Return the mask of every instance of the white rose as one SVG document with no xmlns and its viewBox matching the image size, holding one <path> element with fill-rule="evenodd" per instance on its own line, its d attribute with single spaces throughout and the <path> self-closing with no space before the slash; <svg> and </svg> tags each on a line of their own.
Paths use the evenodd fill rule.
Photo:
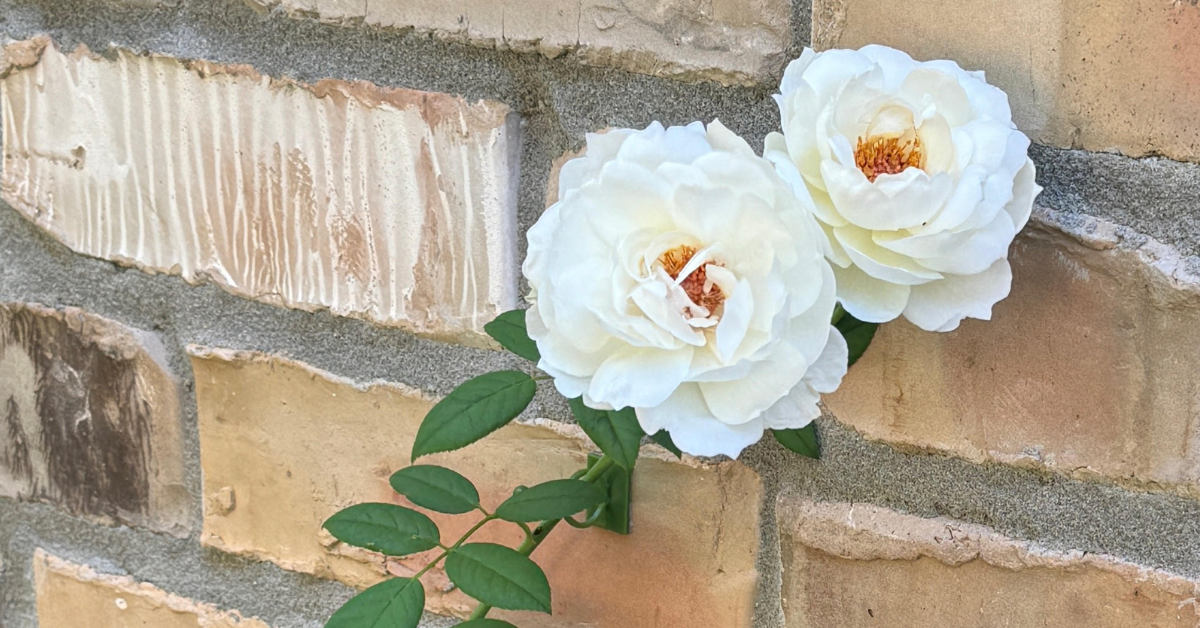
<svg viewBox="0 0 1200 628">
<path fill-rule="evenodd" d="M 567 162 L 561 170 L 558 199 L 528 232 L 528 254 L 522 269 L 532 289 L 526 321 L 542 355 L 538 367 L 554 377 L 559 392 L 599 409 L 632 407 L 647 434 L 666 429 L 680 449 L 696 455 L 736 455 L 761 437 L 765 428 L 802 428 L 818 415 L 819 393 L 835 391 L 846 371 L 847 345 L 830 323 L 836 299 L 833 271 L 824 258 L 827 246 L 815 220 L 767 161 L 755 155 L 746 142 L 715 121 L 665 129 L 656 122 L 643 131 L 619 130 L 587 137 L 587 155 Z"/>
<path fill-rule="evenodd" d="M 799 195 L 813 198 L 818 219 L 829 238 L 840 300 L 848 312 L 864 321 L 885 322 L 901 315 L 926 331 L 954 330 L 964 317 L 990 319 L 992 305 L 1008 295 L 1012 276 L 1006 251 L 1028 219 L 1037 193 L 1034 163 L 1027 156 L 1028 138 L 1014 127 L 1005 93 L 985 82 L 983 72 L 967 72 L 951 61 L 917 62 L 902 52 L 878 45 L 858 50 L 806 51 L 786 68 L 779 96 L 783 132 L 767 136 L 764 153 Z"/>
</svg>

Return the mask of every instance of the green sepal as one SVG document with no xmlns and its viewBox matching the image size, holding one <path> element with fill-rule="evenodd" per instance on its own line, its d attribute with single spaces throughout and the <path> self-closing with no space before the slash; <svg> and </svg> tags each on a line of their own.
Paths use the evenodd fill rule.
<svg viewBox="0 0 1200 628">
<path fill-rule="evenodd" d="M 569 405 L 581 428 L 601 450 L 612 458 L 615 464 L 627 470 L 633 470 L 639 453 L 641 440 L 644 433 L 638 422 L 635 411 L 631 408 L 615 411 L 593 409 L 585 405 L 581 398 L 569 399 Z"/>
<path fill-rule="evenodd" d="M 869 346 L 879 325 L 875 323 L 870 323 L 859 320 L 842 310 L 840 304 L 835 312 L 835 320 L 834 325 L 846 341 L 848 348 L 848 367 L 853 365 L 864 353 Z M 838 317 L 837 312 L 842 313 Z"/>
<path fill-rule="evenodd" d="M 669 433 L 665 430 L 661 430 L 649 436 L 655 442 L 666 449 L 678 458 L 682 458 L 682 452 L 674 443 Z"/>
<path fill-rule="evenodd" d="M 815 424 L 811 423 L 803 428 L 794 429 L 772 430 L 774 436 L 780 443 L 793 452 L 818 460 L 820 456 L 820 449 L 816 431 Z"/>
</svg>

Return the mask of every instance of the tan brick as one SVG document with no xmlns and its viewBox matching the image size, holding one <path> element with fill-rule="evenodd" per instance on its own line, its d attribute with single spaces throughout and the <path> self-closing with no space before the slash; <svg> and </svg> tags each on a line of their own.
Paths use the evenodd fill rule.
<svg viewBox="0 0 1200 628">
<path fill-rule="evenodd" d="M 471 104 L 455 96 L 328 80 L 309 85 L 263 77 L 247 66 L 227 66 L 119 51 L 98 57 L 82 50 L 65 55 L 42 39 L 10 45 L 1 66 L 7 68 L 0 83 L 4 124 L 4 170 L 0 190 L 4 199 L 76 251 L 149 270 L 181 274 L 187 281 L 211 280 L 234 293 L 280 305 L 360 317 L 429 335 L 482 344 L 481 325 L 517 303 L 516 199 L 520 122 L 505 104 L 487 101 Z"/>
<path fill-rule="evenodd" d="M 211 606 L 169 593 L 149 584 L 138 582 L 128 577 L 99 574 L 89 567 L 69 562 L 37 549 L 33 561 L 39 628 L 130 628 L 136 626 L 160 628 L 269 628 L 257 619 L 243 618 L 239 613 L 222 611 Z"/>
<path fill-rule="evenodd" d="M 942 519 L 925 519 L 870 505 L 817 503 L 781 496 L 778 513 L 783 565 L 782 601 L 788 628 L 850 628 L 884 626 L 891 628 L 1052 626 L 1056 628 L 1193 628 L 1200 623 L 1200 582 L 1093 553 L 1051 551 L 997 534 L 989 528 Z"/>
<path fill-rule="evenodd" d="M 1200 160 L 1200 124 L 1195 105 L 1200 99 L 1200 6 L 1189 0 L 1050 0 L 1032 3 L 1019 0 L 814 0 L 813 43 L 820 49 L 880 43 L 905 50 L 918 59 L 950 58 L 969 69 L 985 69 L 990 80 L 1008 92 L 1018 126 L 1038 142 L 1055 146 L 1118 151 L 1131 155 L 1161 154 L 1177 159 Z"/>
<path fill-rule="evenodd" d="M 408 576 L 431 556 L 391 561 L 340 545 L 320 529 L 324 519 L 343 507 L 366 501 L 402 501 L 388 486 L 389 473 L 407 465 L 412 439 L 432 400 L 413 391 L 387 384 L 356 385 L 293 362 L 259 355 L 195 349 L 194 355 L 205 500 L 203 543 L 222 550 L 272 561 L 286 568 L 363 586 L 378 581 L 385 570 Z M 677 463 L 658 447 L 648 447 L 634 477 L 633 535 L 621 536 L 597 530 L 557 529 L 533 557 L 546 569 L 553 591 L 554 617 L 525 613 L 509 614 L 524 628 L 627 628 L 633 626 L 749 626 L 754 600 L 761 483 L 755 473 L 738 464 Z M 430 457 L 428 461 L 458 469 L 478 485 L 486 508 L 496 506 L 517 486 L 566 477 L 582 466 L 589 448 L 569 426 L 543 421 L 532 424 L 514 424 L 459 452 Z M 439 569 L 425 578 L 430 610 L 462 616 L 472 608 L 461 592 L 443 594 L 448 581 Z M 474 538 L 517 545 L 522 534 L 512 525 L 493 521 Z M 455 517 L 435 516 L 445 539 L 454 540 L 477 520 L 469 514 Z"/>
<path fill-rule="evenodd" d="M 250 0 L 262 6 L 281 6 L 297 15 L 316 15 L 324 21 L 415 28 L 452 40 L 505 49 L 536 50 L 552 58 L 567 52 L 588 64 L 621 67 L 634 72 L 694 80 L 707 79 L 727 84 L 750 84 L 777 76 L 785 60 L 783 54 L 790 40 L 790 3 L 786 0 L 670 0 L 650 1 L 586 0 L 571 3 L 550 0 L 371 0 Z"/>
<path fill-rule="evenodd" d="M 56 310 L 36 305 L 0 303 L 0 496 L 54 502 L 73 512 L 109 522 L 118 521 L 182 535 L 189 529 L 190 498 L 184 485 L 177 384 L 165 365 L 163 348 L 156 337 L 74 308 Z"/>
<path fill-rule="evenodd" d="M 1140 486 L 1161 486 L 1200 496 L 1200 353 L 1200 279 L 1186 272 L 1185 262 L 1173 248 L 1149 240 L 1137 247 L 1117 235 L 1115 226 L 1091 219 L 1070 229 L 1080 237 L 1064 234 L 1046 210 L 1040 210 L 1012 250 L 1012 294 L 993 308 L 992 321 L 967 320 L 956 332 L 931 335 L 899 320 L 881 326 L 868 352 L 850 371 L 840 390 L 825 399 L 832 413 L 870 438 L 909 446 L 951 452 L 976 462 L 989 460 L 1045 468 L 1080 477 L 1103 477 Z"/>
<path fill-rule="evenodd" d="M 1072 237 L 1053 224 L 1056 217 L 1041 209 L 1012 250 L 1012 294 L 994 308 L 992 322 L 969 320 L 951 334 L 927 334 L 900 320 L 881 326 L 869 350 L 849 373 L 840 390 L 826 399 L 833 414 L 871 438 L 917 448 L 950 452 L 978 462 L 988 460 L 1044 468 L 1079 477 L 1104 478 L 1143 487 L 1160 487 L 1200 496 L 1200 353 L 1200 277 L 1189 275 L 1177 250 L 1148 239 L 1138 247 L 1118 235 L 1114 225 L 1090 219 L 1071 228 Z"/>
</svg>

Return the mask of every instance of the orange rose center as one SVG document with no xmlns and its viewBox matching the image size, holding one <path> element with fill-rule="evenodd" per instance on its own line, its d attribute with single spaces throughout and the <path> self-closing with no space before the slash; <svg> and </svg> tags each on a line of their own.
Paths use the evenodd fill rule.
<svg viewBox="0 0 1200 628">
<path fill-rule="evenodd" d="M 873 183 L 880 174 L 897 174 L 910 167 L 922 168 L 924 155 L 919 137 L 913 136 L 909 140 L 901 142 L 902 138 L 890 137 L 859 138 L 855 150 L 855 161 L 857 166 Z"/>
<path fill-rule="evenodd" d="M 694 303 L 707 309 L 712 314 L 723 303 L 725 296 L 715 284 L 710 286 L 705 290 L 707 279 L 706 265 L 701 265 L 681 281 L 680 286 Z M 657 260 L 662 266 L 665 272 L 673 279 L 679 280 L 679 275 L 698 250 L 694 247 L 681 245 L 663 253 Z"/>
</svg>

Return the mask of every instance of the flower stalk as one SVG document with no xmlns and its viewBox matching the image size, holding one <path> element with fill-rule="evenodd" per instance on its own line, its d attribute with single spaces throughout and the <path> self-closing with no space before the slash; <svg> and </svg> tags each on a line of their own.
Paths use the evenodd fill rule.
<svg viewBox="0 0 1200 628">
<path fill-rule="evenodd" d="M 517 553 L 529 557 L 563 519 L 551 519 L 540 522 L 532 530 L 528 531 L 522 544 L 517 548 Z M 593 483 L 616 462 L 606 454 L 580 477 L 579 482 Z M 480 619 L 486 617 L 492 606 L 481 602 L 469 616 L 469 620 Z"/>
</svg>

